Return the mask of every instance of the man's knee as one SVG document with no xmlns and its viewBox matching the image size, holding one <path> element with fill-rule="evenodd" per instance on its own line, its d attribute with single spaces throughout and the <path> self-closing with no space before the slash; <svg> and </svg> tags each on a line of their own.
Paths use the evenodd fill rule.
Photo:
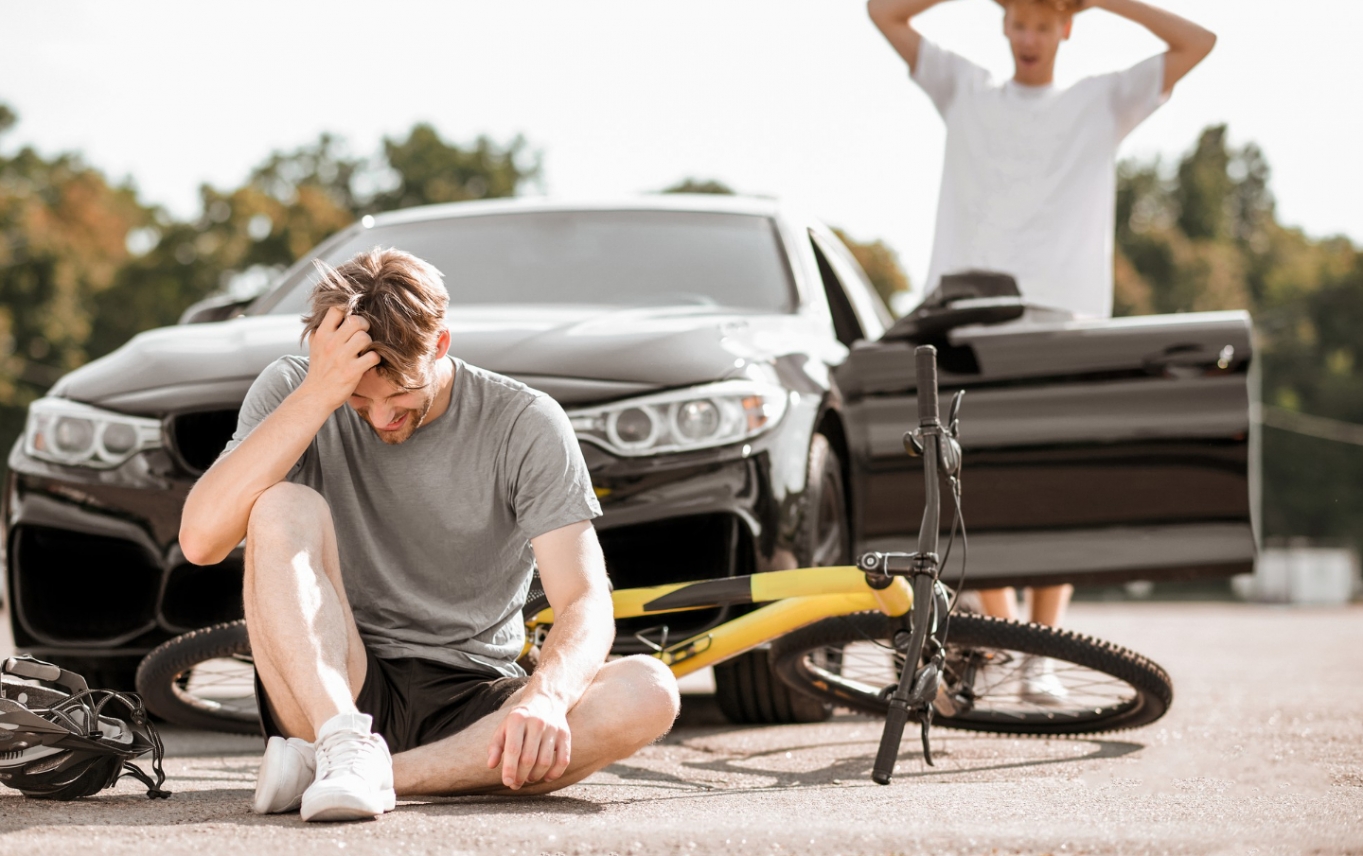
<svg viewBox="0 0 1363 856">
<path fill-rule="evenodd" d="M 650 742 L 668 731 L 680 711 L 680 699 L 675 675 L 656 657 L 634 655 L 612 662 L 613 677 L 619 681 L 627 694 L 628 704 L 625 708 L 630 720 L 630 731 L 644 743 Z"/>
<path fill-rule="evenodd" d="M 330 524 L 330 509 L 325 499 L 316 491 L 306 486 L 281 481 L 265 490 L 257 499 L 252 508 L 248 521 L 247 534 L 259 536 L 272 532 L 300 533 L 308 530 L 311 525 Z"/>
</svg>

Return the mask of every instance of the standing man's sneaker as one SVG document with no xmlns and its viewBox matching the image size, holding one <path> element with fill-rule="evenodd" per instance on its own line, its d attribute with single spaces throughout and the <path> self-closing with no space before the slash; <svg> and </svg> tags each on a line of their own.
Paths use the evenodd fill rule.
<svg viewBox="0 0 1363 856">
<path fill-rule="evenodd" d="M 303 821 L 347 821 L 373 818 L 395 807 L 391 755 L 383 738 L 371 732 L 372 718 L 364 714 L 339 714 L 326 722 L 318 731 L 315 747 L 316 769 L 315 779 L 302 795 L 301 813 Z"/>
<path fill-rule="evenodd" d="M 287 738 L 274 736 L 269 738 L 266 751 L 259 770 L 252 810 L 259 814 L 285 813 L 299 810 L 305 790 L 313 783 L 316 769 L 313 744 L 298 738 Z"/>
<path fill-rule="evenodd" d="M 1031 655 L 1026 655 L 1021 665 L 1021 696 L 1023 700 L 1036 704 L 1047 705 L 1061 705 L 1067 700 L 1069 693 L 1064 684 L 1054 672 L 1054 663 L 1050 658 Z"/>
</svg>

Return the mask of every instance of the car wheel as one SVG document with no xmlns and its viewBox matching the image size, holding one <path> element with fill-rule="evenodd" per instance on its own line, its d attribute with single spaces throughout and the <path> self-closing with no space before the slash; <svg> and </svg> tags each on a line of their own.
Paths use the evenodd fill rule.
<svg viewBox="0 0 1363 856">
<path fill-rule="evenodd" d="M 737 724 L 808 723 L 826 721 L 831 715 L 833 706 L 793 690 L 779 679 L 771 667 L 767 647 L 746 653 L 714 667 L 717 701 L 726 718 Z M 850 551 L 850 533 L 841 464 L 836 452 L 825 435 L 815 434 L 810 448 L 807 485 L 802 501 L 802 523 L 796 539 L 797 560 L 806 567 L 848 564 Z M 829 650 L 828 657 L 836 661 L 838 652 Z"/>
</svg>

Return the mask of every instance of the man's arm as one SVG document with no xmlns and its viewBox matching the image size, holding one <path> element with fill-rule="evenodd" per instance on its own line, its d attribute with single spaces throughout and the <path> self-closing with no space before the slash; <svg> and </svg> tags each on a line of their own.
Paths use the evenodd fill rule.
<svg viewBox="0 0 1363 856">
<path fill-rule="evenodd" d="M 869 16 L 885 37 L 909 66 L 911 71 L 916 73 L 918 55 L 922 37 L 912 26 L 912 18 L 944 0 L 868 0 L 867 7 Z"/>
<path fill-rule="evenodd" d="M 364 374 L 381 360 L 369 347 L 368 322 L 357 316 L 346 317 L 340 308 L 332 308 L 311 338 L 309 369 L 306 379 L 232 451 L 215 462 L 189 493 L 182 513 L 179 542 L 186 559 L 195 564 L 213 564 L 224 559 L 246 534 L 250 513 L 257 499 L 264 491 L 283 480 L 333 411 L 346 402 Z"/>
<path fill-rule="evenodd" d="M 516 790 L 524 784 L 555 780 L 564 773 L 570 762 L 571 736 L 567 723 L 567 712 L 578 703 L 604 663 L 613 642 L 615 626 L 603 555 L 591 523 L 584 521 L 559 528 L 532 539 L 540 579 L 554 613 L 554 624 L 544 643 L 538 663 L 519 700 L 499 725 L 489 746 L 488 768 L 502 767 L 502 783 Z"/>
<path fill-rule="evenodd" d="M 1176 84 L 1211 52 L 1216 42 L 1215 34 L 1195 23 L 1170 12 L 1137 0 L 1089 0 L 1084 8 L 1101 8 L 1141 25 L 1166 43 L 1169 49 L 1165 55 L 1163 94 L 1168 95 Z"/>
</svg>

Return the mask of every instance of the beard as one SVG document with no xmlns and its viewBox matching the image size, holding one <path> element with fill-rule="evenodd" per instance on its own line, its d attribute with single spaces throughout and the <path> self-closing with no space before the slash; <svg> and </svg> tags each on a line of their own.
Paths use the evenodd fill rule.
<svg viewBox="0 0 1363 856">
<path fill-rule="evenodd" d="M 388 445 L 398 445 L 409 439 L 424 422 L 435 401 L 435 395 L 424 400 L 419 408 L 406 409 L 401 412 L 405 418 L 400 426 L 396 430 L 388 431 L 377 428 L 370 419 L 367 410 L 359 413 L 382 442 Z"/>
</svg>

